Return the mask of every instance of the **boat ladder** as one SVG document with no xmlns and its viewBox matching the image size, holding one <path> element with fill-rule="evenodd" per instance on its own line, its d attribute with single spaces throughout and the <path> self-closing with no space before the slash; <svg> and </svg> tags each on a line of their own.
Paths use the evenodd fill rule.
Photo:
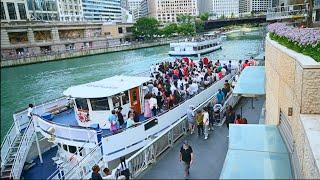
<svg viewBox="0 0 320 180">
<path fill-rule="evenodd" d="M 28 126 L 24 129 L 20 131 L 16 130 L 15 125 L 13 124 L 6 136 L 5 139 L 2 144 L 1 149 L 1 160 L 2 158 L 1 167 L 1 178 L 10 179 L 20 179 L 21 174 L 29 151 L 32 144 L 35 139 L 34 138 L 35 133 L 35 129 L 34 125 L 32 121 L 29 121 Z"/>
</svg>

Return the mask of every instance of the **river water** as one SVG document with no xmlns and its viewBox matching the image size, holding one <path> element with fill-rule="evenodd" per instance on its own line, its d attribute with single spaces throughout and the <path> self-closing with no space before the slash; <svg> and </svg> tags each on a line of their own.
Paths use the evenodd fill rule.
<svg viewBox="0 0 320 180">
<path fill-rule="evenodd" d="M 71 86 L 98 80 L 115 75 L 123 74 L 130 75 L 145 71 L 149 69 L 150 65 L 160 62 L 169 57 L 167 53 L 169 50 L 169 46 L 162 46 L 150 48 L 105 54 L 70 59 L 59 61 L 49 62 L 1 69 L 1 142 L 13 121 L 12 114 L 17 111 L 27 107 L 29 103 L 37 104 L 62 96 L 62 92 L 66 89 Z M 263 37 L 259 36 L 257 32 L 253 32 L 246 35 L 232 35 L 223 42 L 222 49 L 206 55 L 209 59 L 214 60 L 218 59 L 223 60 L 236 60 L 248 58 L 259 54 L 262 46 Z"/>
</svg>

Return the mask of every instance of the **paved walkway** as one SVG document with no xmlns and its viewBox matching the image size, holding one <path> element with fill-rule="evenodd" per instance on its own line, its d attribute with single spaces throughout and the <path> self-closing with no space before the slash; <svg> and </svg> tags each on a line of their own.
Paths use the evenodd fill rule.
<svg viewBox="0 0 320 180">
<path fill-rule="evenodd" d="M 228 130 L 225 124 L 220 127 L 216 127 L 214 131 L 210 133 L 209 138 L 206 140 L 196 134 L 184 137 L 177 142 L 175 146 L 168 151 L 152 166 L 143 174 L 138 178 L 147 179 L 180 179 L 184 178 L 184 175 L 182 163 L 179 162 L 179 154 L 180 148 L 182 144 L 182 140 L 187 139 L 192 147 L 195 155 L 195 160 L 191 167 L 189 179 L 218 179 L 224 163 L 225 158 L 228 148 Z M 260 113 L 265 100 L 264 98 L 259 98 L 253 102 L 255 108 L 251 110 L 251 98 L 242 98 L 239 103 L 236 107 L 236 113 L 240 113 L 240 108 L 242 105 L 242 111 L 243 117 L 247 117 L 248 123 L 253 123 L 257 124 L 259 120 Z"/>
</svg>

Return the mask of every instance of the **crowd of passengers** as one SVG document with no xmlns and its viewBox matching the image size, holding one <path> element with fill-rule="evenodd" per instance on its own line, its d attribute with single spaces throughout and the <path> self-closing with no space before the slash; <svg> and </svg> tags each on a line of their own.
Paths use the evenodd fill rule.
<svg viewBox="0 0 320 180">
<path fill-rule="evenodd" d="M 194 61 L 188 58 L 183 58 L 181 59 L 177 59 L 173 62 L 165 62 L 159 63 L 154 66 L 151 66 L 151 71 L 150 69 L 152 80 L 149 82 L 143 84 L 144 108 L 144 119 L 147 119 L 172 108 L 184 101 L 194 96 L 215 82 L 221 79 L 226 75 L 230 73 L 233 67 L 230 60 L 227 64 L 223 64 L 218 60 L 212 63 L 208 58 L 204 58 L 197 62 Z M 131 108 L 128 114 L 128 118 L 125 122 L 121 113 L 122 108 L 121 107 L 116 110 L 113 110 L 108 119 L 111 125 L 111 132 L 117 131 L 120 128 L 129 128 L 139 121 L 140 115 L 138 114 Z M 225 87 L 220 90 L 218 100 L 222 101 L 230 91 L 230 85 L 226 80 Z"/>
</svg>

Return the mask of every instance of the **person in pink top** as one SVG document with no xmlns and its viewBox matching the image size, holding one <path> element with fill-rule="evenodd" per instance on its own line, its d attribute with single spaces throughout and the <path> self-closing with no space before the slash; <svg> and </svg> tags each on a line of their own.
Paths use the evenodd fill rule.
<svg viewBox="0 0 320 180">
<path fill-rule="evenodd" d="M 151 109 L 150 108 L 150 102 L 149 104 L 150 96 L 149 98 L 148 93 L 145 98 L 144 109 L 144 117 L 147 119 L 151 117 L 152 115 Z"/>
</svg>

